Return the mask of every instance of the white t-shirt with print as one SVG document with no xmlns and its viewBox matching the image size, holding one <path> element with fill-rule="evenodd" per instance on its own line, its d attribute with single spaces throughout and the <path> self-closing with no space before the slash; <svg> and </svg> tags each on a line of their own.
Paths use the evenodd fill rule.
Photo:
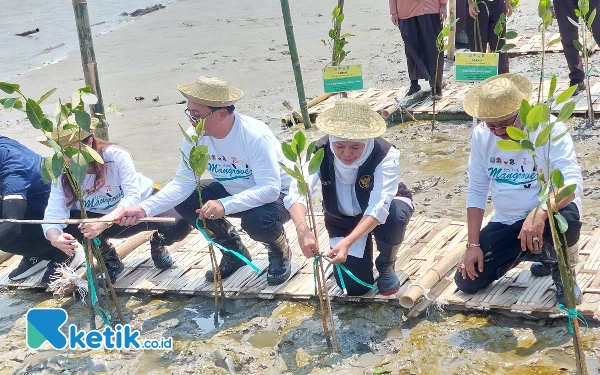
<svg viewBox="0 0 600 375">
<path fill-rule="evenodd" d="M 86 211 L 102 214 L 107 214 L 113 211 L 116 207 L 120 206 L 125 208 L 136 205 L 151 195 L 153 190 L 153 181 L 136 171 L 131 155 L 126 150 L 110 144 L 101 154 L 106 166 L 105 184 L 95 192 L 91 192 L 97 177 L 93 174 L 87 174 L 82 186 Z M 70 209 L 81 210 L 78 201 L 72 206 L 68 206 L 69 199 L 63 189 L 61 179 L 57 185 L 52 184 L 50 196 L 45 213 L 44 220 L 58 220 L 70 218 Z M 45 224 L 41 226 L 45 235 L 50 228 L 55 228 L 62 232 L 66 225 L 58 224 Z"/>
<path fill-rule="evenodd" d="M 536 149 L 536 161 L 538 169 L 534 167 L 533 157 L 526 151 L 504 151 L 497 146 L 496 141 L 501 139 L 487 129 L 486 124 L 481 124 L 473 130 L 469 163 L 469 181 L 467 195 L 467 208 L 474 207 L 485 210 L 490 187 L 494 211 L 491 221 L 509 225 L 526 217 L 539 204 L 538 195 L 540 185 L 537 180 L 539 170 L 543 171 L 547 180 L 548 174 L 546 167 L 547 154 L 550 147 L 550 170 L 559 169 L 564 174 L 565 185 L 576 184 L 575 197 L 574 203 L 578 206 L 580 216 L 582 212 L 581 198 L 583 190 L 583 182 L 580 168 L 575 153 L 571 136 L 567 134 L 557 141 Z M 552 139 L 565 131 L 564 123 L 556 123 L 551 134 Z M 535 140 L 541 130 L 540 126 L 529 138 Z"/>
</svg>

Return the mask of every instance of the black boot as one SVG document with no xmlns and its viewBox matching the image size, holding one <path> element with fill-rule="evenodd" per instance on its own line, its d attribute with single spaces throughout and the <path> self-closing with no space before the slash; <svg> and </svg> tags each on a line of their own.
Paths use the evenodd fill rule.
<svg viewBox="0 0 600 375">
<path fill-rule="evenodd" d="M 556 298 L 558 303 L 566 306 L 566 301 L 562 282 L 558 265 L 557 261 L 556 264 L 552 269 L 552 278 L 556 288 Z M 578 305 L 583 302 L 583 295 L 581 291 L 576 282 L 575 275 L 575 271 L 573 268 L 572 272 L 573 278 L 575 282 L 574 287 L 575 300 L 575 304 Z"/>
<path fill-rule="evenodd" d="M 410 96 L 413 95 L 421 90 L 421 86 L 418 84 L 418 80 L 411 80 L 411 84 L 409 90 L 406 94 L 406 96 Z"/>
<path fill-rule="evenodd" d="M 185 220 L 181 219 L 173 226 L 166 229 L 160 229 L 155 232 L 150 240 L 151 250 L 151 256 L 156 267 L 160 269 L 167 269 L 171 267 L 173 263 L 173 261 L 166 247 L 171 245 L 176 242 L 183 240 L 191 231 L 193 229 Z"/>
<path fill-rule="evenodd" d="M 100 252 L 102 256 L 111 281 L 114 284 L 117 278 L 117 275 L 123 271 L 124 266 L 118 255 L 114 246 L 103 237 L 99 237 L 101 241 Z"/>
<path fill-rule="evenodd" d="M 378 251 L 379 249 L 379 254 L 375 261 L 375 266 L 379 273 L 379 277 L 377 281 L 377 284 L 380 294 L 387 296 L 392 295 L 398 292 L 400 285 L 399 280 L 395 272 L 395 262 L 398 251 L 401 245 L 390 245 L 376 240 Z"/>
<path fill-rule="evenodd" d="M 236 251 L 251 261 L 251 256 L 241 239 L 235 228 L 225 219 L 219 219 L 217 220 L 207 220 L 207 228 L 210 233 L 212 233 L 212 240 L 228 249 Z M 233 254 L 221 251 L 223 255 L 219 265 L 221 279 L 227 278 L 240 268 L 247 264 Z M 211 282 L 215 279 L 212 270 L 208 270 L 205 275 L 207 281 Z"/>
<path fill-rule="evenodd" d="M 291 258 L 291 250 L 284 230 L 279 237 L 273 243 L 264 243 L 268 250 L 269 266 L 267 276 L 267 281 L 269 285 L 278 285 L 286 281 L 289 277 L 291 273 L 291 266 L 290 262 Z"/>
</svg>

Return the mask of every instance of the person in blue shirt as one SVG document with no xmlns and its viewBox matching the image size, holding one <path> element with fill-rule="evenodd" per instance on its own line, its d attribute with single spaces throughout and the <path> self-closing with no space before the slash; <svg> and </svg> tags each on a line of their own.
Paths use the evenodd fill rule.
<svg viewBox="0 0 600 375">
<path fill-rule="evenodd" d="M 39 220 L 43 219 L 50 192 L 50 184 L 44 183 L 41 176 L 42 157 L 18 142 L 9 138 L 0 136 L 0 210 L 2 219 L 18 219 Z M 9 273 L 9 280 L 21 280 L 30 276 L 45 268 L 46 272 L 42 279 L 42 286 L 47 285 L 58 264 L 66 262 L 70 260 L 66 254 L 52 246 L 44 236 L 41 225 L 34 224 L 0 223 L 0 250 L 13 254 L 21 255 L 22 259 L 16 268 Z"/>
</svg>

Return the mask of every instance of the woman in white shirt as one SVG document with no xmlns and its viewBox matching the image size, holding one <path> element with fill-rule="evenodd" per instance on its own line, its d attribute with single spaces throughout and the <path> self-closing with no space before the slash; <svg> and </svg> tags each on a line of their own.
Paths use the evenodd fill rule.
<svg viewBox="0 0 600 375">
<path fill-rule="evenodd" d="M 400 152 L 380 136 L 386 131 L 385 121 L 364 102 L 356 100 L 339 99 L 333 108 L 326 111 L 317 118 L 316 127 L 328 134 L 317 142 L 316 149 L 324 148 L 325 155 L 319 171 L 307 178 L 311 191 L 321 179 L 325 225 L 330 238 L 330 250 L 324 255 L 332 264 L 342 264 L 355 276 L 364 283 L 373 284 L 373 242 L 370 234 L 373 232 L 379 253 L 375 265 L 379 273 L 377 284 L 380 294 L 391 295 L 397 293 L 400 285 L 394 269 L 396 256 L 403 239 L 405 230 L 413 211 L 412 196 L 404 184 L 398 184 Z M 306 200 L 298 192 L 297 183 L 293 182 L 285 202 L 297 231 L 300 246 L 307 259 L 320 254 L 317 241 L 306 223 Z M 355 281 L 344 270 L 341 274 L 348 295 L 363 295 L 370 288 Z M 339 286 L 343 287 L 338 272 L 333 273 Z"/>
<path fill-rule="evenodd" d="M 83 147 L 89 147 L 102 156 L 103 164 L 93 161 L 89 162 L 87 174 L 81 186 L 85 207 L 88 217 L 96 218 L 100 217 L 111 220 L 125 208 L 135 205 L 154 193 L 153 181 L 136 171 L 131 156 L 126 150 L 96 138 L 92 133 L 75 128 L 47 135 L 62 146 L 79 147 L 79 136 Z M 107 239 L 127 237 L 145 230 L 156 230 L 150 241 L 152 258 L 156 267 L 162 269 L 168 268 L 174 263 L 165 247 L 184 238 L 192 228 L 173 209 L 158 216 L 177 217 L 176 223 L 149 223 L 132 227 L 112 226 L 111 222 L 101 222 L 73 225 L 46 224 L 42 226 L 44 234 L 51 244 L 71 256 L 77 246 L 77 241 L 81 242 L 84 237 L 91 239 L 98 238 L 101 242 L 100 247 L 110 278 L 114 283 L 117 275 L 124 269 L 114 247 Z M 44 216 L 45 220 L 56 220 L 81 217 L 80 205 L 64 172 L 56 185 L 52 185 L 48 204 Z M 40 142 L 48 146 L 48 139 L 45 135 Z M 92 122 L 92 130 L 99 121 L 94 118 Z"/>
</svg>

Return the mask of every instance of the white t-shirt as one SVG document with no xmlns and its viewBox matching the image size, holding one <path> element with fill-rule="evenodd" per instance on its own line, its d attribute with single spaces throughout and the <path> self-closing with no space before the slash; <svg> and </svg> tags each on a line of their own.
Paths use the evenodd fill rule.
<svg viewBox="0 0 600 375">
<path fill-rule="evenodd" d="M 128 207 L 136 205 L 151 195 L 153 190 L 153 181 L 135 170 L 132 157 L 127 151 L 111 144 L 102 152 L 102 157 L 106 166 L 105 184 L 95 192 L 91 192 L 97 177 L 93 174 L 87 174 L 82 186 L 86 211 L 102 214 L 107 214 L 113 211 L 117 206 Z M 61 179 L 57 185 L 52 184 L 50 196 L 45 213 L 44 220 L 60 220 L 69 218 L 71 208 L 81 210 L 78 201 L 72 206 L 68 206 L 69 199 L 63 189 Z M 60 224 L 45 224 L 41 226 L 45 235 L 50 228 L 55 228 L 62 232 L 66 225 Z"/>
<path fill-rule="evenodd" d="M 509 225 L 526 217 L 539 204 L 538 195 L 541 185 L 537 182 L 538 170 L 534 169 L 533 157 L 526 151 L 503 151 L 496 145 L 496 141 L 501 139 L 487 129 L 486 124 L 481 124 L 473 130 L 469 163 L 469 181 L 467 195 L 467 208 L 474 207 L 485 210 L 487 201 L 488 193 L 491 183 L 491 194 L 494 211 L 491 221 Z M 547 155 L 550 147 L 550 170 L 559 169 L 564 174 L 565 185 L 576 184 L 575 197 L 574 202 L 577 206 L 581 217 L 582 212 L 581 198 L 583 190 L 583 182 L 580 168 L 578 164 L 570 134 L 566 134 L 559 140 L 536 149 L 536 161 L 538 168 L 542 170 L 547 180 L 549 175 L 546 169 Z M 563 123 L 556 123 L 551 133 L 551 139 L 566 131 Z M 529 138 L 535 140 L 541 130 L 540 126 Z"/>
<path fill-rule="evenodd" d="M 279 142 L 267 125 L 261 121 L 236 113 L 232 131 L 223 139 L 205 136 L 198 143 L 207 146 L 210 157 L 207 170 L 215 180 L 219 182 L 231 196 L 220 199 L 227 215 L 238 213 L 276 201 L 281 192 L 287 193 L 292 179 L 279 165 L 278 161 L 288 165 L 292 164 L 284 156 Z M 195 175 L 181 160 L 176 177 L 172 180 L 159 192 L 140 204 L 148 216 L 154 216 L 174 207 L 189 197 L 196 188 Z M 181 148 L 184 155 L 189 156 L 191 147 L 184 138 Z M 186 131 L 190 136 L 196 133 L 191 125 Z"/>
</svg>

